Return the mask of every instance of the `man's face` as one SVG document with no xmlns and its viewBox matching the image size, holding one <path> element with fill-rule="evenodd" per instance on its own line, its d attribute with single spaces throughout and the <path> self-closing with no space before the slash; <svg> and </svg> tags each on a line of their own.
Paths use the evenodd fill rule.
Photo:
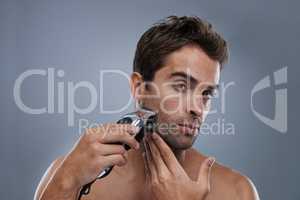
<svg viewBox="0 0 300 200">
<path fill-rule="evenodd" d="M 142 100 L 144 106 L 150 108 L 158 113 L 158 119 L 157 130 L 161 136 L 168 144 L 173 149 L 186 149 L 192 146 L 198 135 L 199 129 L 201 124 L 204 120 L 210 108 L 211 97 L 217 88 L 220 74 L 220 67 L 219 62 L 213 60 L 207 56 L 205 52 L 198 47 L 193 45 L 187 45 L 169 55 L 166 60 L 163 67 L 156 72 L 152 82 L 148 82 L 148 89 L 145 89 L 143 93 L 144 97 Z"/>
</svg>

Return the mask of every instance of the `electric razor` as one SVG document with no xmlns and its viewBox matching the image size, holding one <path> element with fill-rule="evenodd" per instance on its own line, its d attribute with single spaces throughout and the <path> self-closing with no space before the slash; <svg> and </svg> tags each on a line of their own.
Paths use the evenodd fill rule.
<svg viewBox="0 0 300 200">
<path fill-rule="evenodd" d="M 130 124 L 134 126 L 139 128 L 139 132 L 134 135 L 135 139 L 139 142 L 141 142 L 145 134 L 150 134 L 153 132 L 155 124 L 156 118 L 156 113 L 148 109 L 144 108 L 140 108 L 139 110 L 135 112 L 129 113 L 121 117 L 122 118 L 116 122 L 119 124 Z M 103 178 L 104 177 L 108 175 L 111 171 L 113 167 L 114 166 L 110 166 L 101 171 L 100 173 L 97 177 L 97 179 Z M 127 150 L 131 149 L 130 148 L 127 144 L 123 144 L 124 148 Z"/>
</svg>

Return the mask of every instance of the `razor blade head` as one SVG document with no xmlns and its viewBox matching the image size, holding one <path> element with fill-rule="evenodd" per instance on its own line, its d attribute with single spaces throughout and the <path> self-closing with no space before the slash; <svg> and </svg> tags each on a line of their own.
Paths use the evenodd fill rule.
<svg viewBox="0 0 300 200">
<path fill-rule="evenodd" d="M 150 134 L 155 130 L 155 126 L 157 118 L 157 113 L 148 109 L 144 108 L 141 108 L 136 111 L 131 113 L 129 113 L 123 116 L 117 123 L 123 123 L 121 124 L 127 123 L 125 124 L 130 124 L 139 128 L 139 130 L 137 134 L 136 133 L 135 138 L 139 143 L 142 140 L 145 134 Z"/>
</svg>

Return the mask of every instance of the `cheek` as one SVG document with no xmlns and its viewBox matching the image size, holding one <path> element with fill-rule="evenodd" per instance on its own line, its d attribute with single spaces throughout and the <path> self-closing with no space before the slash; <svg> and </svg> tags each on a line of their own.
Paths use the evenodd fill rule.
<svg viewBox="0 0 300 200">
<path fill-rule="evenodd" d="M 181 109 L 182 102 L 181 101 L 179 97 L 165 97 L 167 98 L 162 98 L 160 102 L 160 110 L 166 114 L 171 115 L 176 113 L 180 111 Z"/>
<path fill-rule="evenodd" d="M 177 98 L 172 98 L 168 99 L 164 101 L 164 106 L 169 109 L 172 110 L 176 110 L 178 107 L 180 103 L 179 104 L 179 99 Z"/>
<path fill-rule="evenodd" d="M 184 107 L 186 103 L 186 95 L 185 95 L 178 93 L 175 92 L 170 89 L 166 89 L 165 91 L 160 94 L 162 94 L 160 100 L 160 110 L 165 113 L 169 115 L 175 114 L 183 111 Z"/>
</svg>

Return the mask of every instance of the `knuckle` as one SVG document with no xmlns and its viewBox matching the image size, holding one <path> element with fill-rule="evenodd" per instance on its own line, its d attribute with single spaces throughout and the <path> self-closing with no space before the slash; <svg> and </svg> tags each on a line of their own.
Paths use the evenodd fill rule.
<svg viewBox="0 0 300 200">
<path fill-rule="evenodd" d="M 159 187 L 160 183 L 158 179 L 154 178 L 151 182 L 151 186 L 154 188 L 155 188 Z"/>
<path fill-rule="evenodd" d="M 128 134 L 134 135 L 132 134 L 136 134 L 135 133 L 137 129 L 138 128 L 132 125 L 128 125 L 126 128 L 126 131 L 130 133 Z"/>
<path fill-rule="evenodd" d="M 126 124 L 121 124 L 119 128 L 119 131 L 126 133 L 128 136 L 128 134 L 133 135 L 134 133 L 134 129 L 136 128 L 132 125 Z"/>
<path fill-rule="evenodd" d="M 90 127 L 92 128 L 88 128 L 87 131 L 89 134 L 96 134 L 101 130 L 97 127 Z"/>
<path fill-rule="evenodd" d="M 116 131 L 118 129 L 119 125 L 120 124 L 113 123 L 109 123 L 108 125 L 108 129 L 111 131 Z"/>
<path fill-rule="evenodd" d="M 101 130 L 101 128 L 97 126 L 98 127 L 95 127 L 87 128 L 85 132 L 87 135 L 93 135 L 101 133 L 102 128 Z"/>
<path fill-rule="evenodd" d="M 119 148 L 119 153 L 121 154 L 125 154 L 126 152 L 126 151 L 123 145 L 120 145 Z"/>
</svg>

